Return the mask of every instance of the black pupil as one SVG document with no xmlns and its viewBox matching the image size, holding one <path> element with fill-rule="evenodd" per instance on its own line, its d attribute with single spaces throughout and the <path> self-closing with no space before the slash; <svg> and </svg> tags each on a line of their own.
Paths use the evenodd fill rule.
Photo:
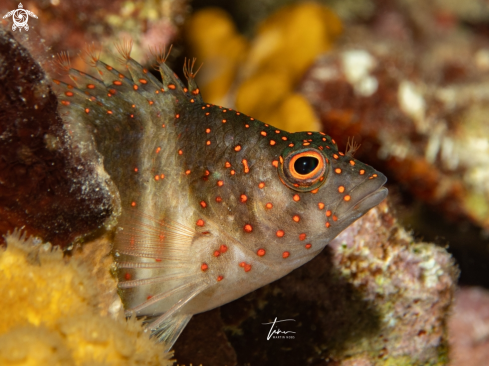
<svg viewBox="0 0 489 366">
<path fill-rule="evenodd" d="M 319 162 L 317 158 L 308 156 L 304 156 L 306 157 L 301 157 L 296 160 L 294 164 L 294 167 L 297 173 L 301 175 L 305 175 L 310 173 L 318 166 Z"/>
</svg>

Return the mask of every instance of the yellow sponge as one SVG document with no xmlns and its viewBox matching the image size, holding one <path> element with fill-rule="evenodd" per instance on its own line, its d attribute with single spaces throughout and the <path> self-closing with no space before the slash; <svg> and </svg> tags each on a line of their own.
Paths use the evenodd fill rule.
<svg viewBox="0 0 489 366">
<path fill-rule="evenodd" d="M 132 320 L 126 321 L 121 311 L 114 311 L 111 317 L 108 311 L 101 311 L 101 301 L 108 290 L 102 290 L 98 280 L 89 269 L 94 266 L 83 263 L 81 257 L 64 258 L 63 253 L 35 239 L 27 239 L 17 231 L 6 237 L 7 247 L 0 250 L 0 272 L 3 276 L 0 286 L 0 330 L 0 365 L 128 365 L 172 365 L 169 354 L 164 352 L 164 344 L 158 344 L 144 332 L 140 321 Z M 119 302 L 115 297 L 115 309 Z M 110 277 L 108 267 L 105 274 Z M 115 280 L 112 285 L 115 289 Z"/>
</svg>

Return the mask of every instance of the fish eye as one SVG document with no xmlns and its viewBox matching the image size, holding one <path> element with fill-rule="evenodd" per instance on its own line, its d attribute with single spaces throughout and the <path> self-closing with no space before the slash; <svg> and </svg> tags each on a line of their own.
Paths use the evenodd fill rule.
<svg viewBox="0 0 489 366">
<path fill-rule="evenodd" d="M 309 156 L 304 156 L 295 160 L 294 166 L 294 170 L 300 175 L 306 175 L 314 171 L 314 170 L 318 165 L 319 164 L 319 160 L 315 157 Z"/>
<path fill-rule="evenodd" d="M 313 148 L 308 148 L 290 152 L 282 161 L 281 169 L 278 170 L 283 183 L 294 190 L 303 191 L 309 191 L 314 189 L 321 185 L 323 180 L 326 169 L 326 161 L 323 155 L 320 151 Z"/>
</svg>

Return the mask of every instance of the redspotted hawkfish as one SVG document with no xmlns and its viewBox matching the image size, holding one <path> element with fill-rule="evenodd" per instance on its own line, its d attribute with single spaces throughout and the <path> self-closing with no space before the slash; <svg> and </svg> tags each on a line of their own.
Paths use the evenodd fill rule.
<svg viewBox="0 0 489 366">
<path fill-rule="evenodd" d="M 156 57 L 162 82 L 130 57 L 130 44 L 120 48 L 124 73 L 103 62 L 92 51 L 90 60 L 100 80 L 64 65 L 75 86 L 53 79 L 60 101 L 59 109 L 69 131 L 89 131 L 103 160 L 104 167 L 117 187 L 120 198 L 120 211 L 113 249 L 117 270 L 119 292 L 128 316 L 146 317 L 146 327 L 170 349 L 192 316 L 229 302 L 284 276 L 313 258 L 338 234 L 386 197 L 385 176 L 371 167 L 339 151 L 334 140 L 323 132 L 286 132 L 232 109 L 205 103 L 194 79 L 193 63 L 185 63 L 184 72 L 188 82 L 186 87 L 166 64 L 164 54 Z"/>
</svg>

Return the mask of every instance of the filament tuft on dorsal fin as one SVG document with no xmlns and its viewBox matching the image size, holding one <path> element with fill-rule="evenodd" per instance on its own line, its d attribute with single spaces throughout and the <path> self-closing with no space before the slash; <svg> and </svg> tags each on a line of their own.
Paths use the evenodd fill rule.
<svg viewBox="0 0 489 366">
<path fill-rule="evenodd" d="M 192 58 L 192 60 L 185 58 L 183 70 L 184 75 L 189 82 L 191 80 L 189 79 L 194 79 L 204 64 L 202 63 L 194 73 L 193 69 L 194 67 L 196 62 L 196 58 Z"/>
<path fill-rule="evenodd" d="M 131 39 L 126 39 L 119 42 L 115 42 L 115 46 L 120 56 L 117 60 L 122 65 L 126 65 L 127 61 L 131 58 L 131 54 L 133 45 L 133 40 Z"/>
<path fill-rule="evenodd" d="M 167 53 L 166 50 L 166 46 L 160 46 L 152 48 L 150 46 L 149 50 L 153 57 L 155 57 L 157 64 L 154 66 L 156 70 L 159 70 L 159 65 L 165 63 L 166 63 L 167 60 L 170 54 L 173 47 L 173 45 L 170 45 L 170 46 Z"/>
<path fill-rule="evenodd" d="M 195 72 L 193 70 L 196 62 L 196 58 L 189 59 L 185 58 L 183 70 L 184 75 L 188 82 L 188 87 L 190 94 L 191 92 L 192 97 L 191 101 L 195 99 L 198 102 L 203 102 L 202 97 L 201 99 L 200 91 L 195 81 L 195 77 L 203 65 L 203 62 Z"/>
<path fill-rule="evenodd" d="M 345 156 L 351 157 L 353 158 L 356 151 L 360 148 L 361 144 L 357 144 L 354 139 L 354 137 L 349 137 L 347 141 L 346 149 L 345 152 Z"/>
<path fill-rule="evenodd" d="M 70 57 L 68 52 L 62 51 L 62 52 L 57 54 L 56 58 L 56 62 L 63 70 L 68 71 L 71 69 L 71 62 Z"/>
<path fill-rule="evenodd" d="M 85 56 L 89 59 L 84 60 L 93 67 L 96 67 L 96 65 L 100 58 L 100 54 L 101 52 L 100 47 L 97 46 L 93 43 L 89 44 L 86 44 L 84 51 Z"/>
</svg>

